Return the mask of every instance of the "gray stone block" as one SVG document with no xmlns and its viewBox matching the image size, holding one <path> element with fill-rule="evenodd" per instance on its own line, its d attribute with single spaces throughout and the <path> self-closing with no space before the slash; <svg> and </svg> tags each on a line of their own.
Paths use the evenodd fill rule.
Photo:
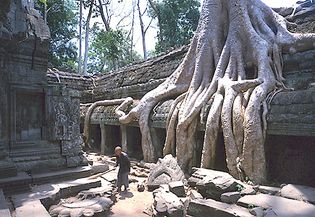
<svg viewBox="0 0 315 217">
<path fill-rule="evenodd" d="M 220 202 L 210 199 L 202 199 L 198 200 L 192 200 L 189 204 L 188 211 L 188 215 L 199 217 L 204 217 L 208 216 L 215 217 L 252 217 L 253 215 L 249 213 L 249 212 L 246 208 L 240 207 L 236 205 L 232 205 Z"/>
<path fill-rule="evenodd" d="M 306 203 L 299 201 L 294 200 L 276 196 L 264 194 L 259 194 L 257 195 L 247 195 L 239 199 L 238 203 L 237 204 L 241 205 L 247 208 L 249 206 L 254 206 L 261 207 L 265 209 L 272 209 L 275 214 L 279 217 L 314 217 L 315 215 L 315 206 L 311 204 Z"/>
<path fill-rule="evenodd" d="M 281 188 L 280 193 L 281 196 L 284 197 L 301 201 L 306 201 L 310 203 L 315 204 L 315 188 L 306 186 L 289 184 Z"/>
<path fill-rule="evenodd" d="M 186 195 L 185 192 L 184 183 L 181 181 L 174 181 L 176 182 L 171 182 L 169 183 L 170 191 L 176 195 L 176 196 L 180 197 L 184 197 Z"/>
<path fill-rule="evenodd" d="M 263 186 L 258 186 L 258 191 L 262 193 L 267 194 L 274 195 L 280 192 L 280 188 L 275 187 Z"/>
<path fill-rule="evenodd" d="M 233 204 L 237 203 L 237 202 L 241 197 L 241 193 L 239 192 L 226 192 L 228 193 L 223 193 L 221 196 L 221 201 L 225 203 Z"/>
</svg>

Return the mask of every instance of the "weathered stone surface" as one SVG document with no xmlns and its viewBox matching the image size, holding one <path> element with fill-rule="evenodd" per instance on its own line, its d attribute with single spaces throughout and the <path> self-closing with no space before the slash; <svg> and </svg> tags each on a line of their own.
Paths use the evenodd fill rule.
<svg viewBox="0 0 315 217">
<path fill-rule="evenodd" d="M 239 192 L 226 192 L 228 193 L 223 193 L 221 196 L 221 201 L 225 203 L 234 204 L 241 198 L 241 193 Z"/>
<path fill-rule="evenodd" d="M 239 182 L 237 186 L 238 191 L 240 188 L 241 190 L 240 192 L 242 196 L 245 195 L 254 195 L 258 192 L 256 191 L 254 186 Z"/>
<path fill-rule="evenodd" d="M 92 174 L 100 173 L 105 172 L 109 170 L 109 165 L 106 163 L 104 163 L 94 162 L 92 166 L 91 165 L 92 169 L 91 170 Z"/>
<path fill-rule="evenodd" d="M 306 186 L 289 184 L 281 188 L 280 193 L 281 196 L 284 197 L 301 201 L 306 201 L 310 203 L 315 204 L 315 188 Z"/>
<path fill-rule="evenodd" d="M 239 183 L 229 174 L 224 172 L 207 169 L 199 168 L 193 168 L 193 172 L 192 176 L 188 179 L 188 183 L 192 186 L 196 186 L 198 190 L 204 197 L 208 197 L 212 198 L 219 199 L 221 194 L 226 192 L 235 191 L 237 190 L 237 185 L 239 185 Z"/>
<path fill-rule="evenodd" d="M 177 162 L 176 157 L 175 159 L 172 155 L 168 155 L 163 158 L 163 159 L 159 158 L 158 162 L 155 164 L 156 165 L 151 167 L 150 172 L 148 179 L 147 186 L 148 186 L 148 190 L 153 190 L 157 188 L 162 184 L 167 184 L 173 181 L 184 181 L 185 177 L 183 172 Z"/>
<path fill-rule="evenodd" d="M 0 189 L 0 216 L 3 217 L 11 217 L 10 211 L 6 203 L 5 197 L 3 193 L 2 189 Z"/>
<path fill-rule="evenodd" d="M 170 191 L 175 194 L 175 195 L 179 197 L 183 197 L 185 196 L 185 192 L 184 183 L 181 181 L 174 181 L 176 182 L 171 182 L 169 183 Z"/>
<path fill-rule="evenodd" d="M 61 183 L 55 184 L 51 184 L 39 185 L 32 187 L 31 191 L 24 193 L 20 194 L 16 194 L 11 197 L 15 207 L 18 207 L 22 205 L 26 202 L 40 200 L 46 205 L 50 205 L 61 198 L 77 195 L 80 191 L 87 190 L 91 188 L 101 187 L 101 181 L 97 179 L 91 180 L 84 178 L 81 179 L 66 181 Z"/>
<path fill-rule="evenodd" d="M 46 209 L 39 200 L 35 200 L 33 201 L 29 201 L 25 202 L 20 206 L 16 208 L 16 217 L 51 217 L 49 213 L 48 213 Z"/>
<path fill-rule="evenodd" d="M 166 189 L 168 188 L 166 187 L 167 188 L 161 187 L 153 191 L 154 204 L 153 202 L 153 209 L 156 211 L 152 213 L 156 213 L 155 216 L 159 216 L 178 217 L 183 217 L 184 215 L 184 205 L 180 199 L 174 194 Z"/>
<path fill-rule="evenodd" d="M 280 188 L 267 186 L 258 186 L 258 191 L 262 193 L 267 194 L 274 195 L 280 192 Z"/>
<path fill-rule="evenodd" d="M 49 210 L 50 215 L 53 216 L 61 216 L 65 217 L 80 216 L 93 216 L 98 213 L 103 213 L 109 210 L 113 203 L 109 198 L 103 197 L 95 197 L 97 198 L 86 199 L 82 199 L 84 200 L 77 199 L 73 201 L 64 200 L 62 201 L 57 205 L 51 206 Z"/>
<path fill-rule="evenodd" d="M 299 201 L 294 200 L 266 194 L 259 194 L 257 195 L 247 195 L 239 199 L 238 204 L 244 206 L 244 207 L 253 206 L 257 206 L 261 207 L 265 209 L 271 208 L 275 214 L 279 217 L 311 217 L 315 216 L 315 206 L 311 204 L 306 203 Z"/>
<path fill-rule="evenodd" d="M 265 213 L 264 214 L 264 209 L 260 207 L 256 207 L 254 208 L 249 210 L 250 213 L 257 217 L 264 217 Z"/>
<path fill-rule="evenodd" d="M 198 199 L 203 199 L 203 196 L 197 191 L 193 189 L 191 190 L 190 191 L 190 195 L 189 195 L 191 199 L 195 200 Z"/>
<path fill-rule="evenodd" d="M 252 217 L 253 215 L 249 213 L 249 211 L 245 208 L 234 205 L 227 204 L 210 199 L 201 199 L 199 200 L 192 200 L 189 204 L 188 211 L 188 215 L 194 216 L 197 217 L 205 216 L 218 217 Z"/>
</svg>

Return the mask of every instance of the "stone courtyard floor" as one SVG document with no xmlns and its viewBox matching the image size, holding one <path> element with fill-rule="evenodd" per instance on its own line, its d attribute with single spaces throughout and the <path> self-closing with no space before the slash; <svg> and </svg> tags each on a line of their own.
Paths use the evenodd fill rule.
<svg viewBox="0 0 315 217">
<path fill-rule="evenodd" d="M 153 201 L 152 192 L 149 192 L 145 190 L 144 192 L 138 192 L 137 189 L 137 184 L 135 183 L 131 183 L 130 186 L 130 190 L 126 193 L 123 192 L 118 195 L 117 196 L 118 201 L 112 206 L 111 210 L 110 217 L 147 217 L 149 216 L 142 211 L 144 211 L 149 207 L 152 205 Z"/>
</svg>

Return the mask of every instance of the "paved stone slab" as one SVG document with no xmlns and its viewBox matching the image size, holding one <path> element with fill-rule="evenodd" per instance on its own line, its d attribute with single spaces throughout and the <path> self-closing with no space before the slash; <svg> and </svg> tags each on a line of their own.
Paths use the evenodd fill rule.
<svg viewBox="0 0 315 217">
<path fill-rule="evenodd" d="M 6 203 L 5 197 L 3 193 L 2 189 L 0 189 L 0 217 L 11 217 L 10 211 Z"/>
<path fill-rule="evenodd" d="M 50 217 L 49 213 L 41 203 L 39 200 L 34 200 L 36 201 L 29 201 L 22 204 L 21 206 L 17 207 L 16 208 L 16 217 Z"/>
<path fill-rule="evenodd" d="M 315 188 L 306 186 L 289 184 L 287 185 L 285 185 L 280 191 L 280 195 L 284 197 L 302 201 L 306 201 L 310 203 L 315 204 Z"/>
<path fill-rule="evenodd" d="M 32 175 L 32 179 L 34 184 L 40 184 L 54 181 L 79 179 L 80 178 L 86 177 L 91 175 L 91 167 L 89 166 L 83 166 L 85 167 L 80 167 L 63 170 L 59 171 L 44 173 L 38 174 L 34 174 Z"/>
<path fill-rule="evenodd" d="M 315 206 L 311 204 L 306 203 L 299 201 L 294 200 L 266 194 L 259 194 L 257 195 L 247 195 L 239 199 L 238 204 L 244 206 L 244 207 L 253 206 L 251 205 L 262 207 L 266 209 L 271 208 L 272 208 L 273 212 L 279 217 L 315 217 Z"/>
<path fill-rule="evenodd" d="M 240 207 L 236 205 L 232 205 L 220 202 L 210 199 L 201 199 L 197 200 L 193 200 L 189 203 L 188 210 L 188 215 L 194 216 L 197 217 L 204 217 L 208 216 L 215 217 L 252 217 L 253 215 L 249 213 L 249 212 L 246 208 Z"/>
<path fill-rule="evenodd" d="M 65 198 L 69 196 L 73 196 L 83 190 L 87 190 L 91 188 L 100 187 L 102 182 L 98 179 L 94 179 L 90 180 L 87 178 L 83 178 L 81 179 L 66 181 L 61 183 L 55 184 L 46 184 L 33 187 L 30 192 L 28 192 L 21 194 L 12 195 L 12 200 L 15 206 L 16 207 L 20 206 L 25 203 L 30 201 L 43 200 L 41 201 L 47 205 L 52 204 L 55 200 L 59 200 L 61 198 Z"/>
</svg>

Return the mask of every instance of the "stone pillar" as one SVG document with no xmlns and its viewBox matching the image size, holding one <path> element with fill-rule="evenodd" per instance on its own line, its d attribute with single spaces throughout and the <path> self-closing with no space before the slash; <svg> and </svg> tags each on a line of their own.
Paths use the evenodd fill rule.
<svg viewBox="0 0 315 217">
<path fill-rule="evenodd" d="M 106 129 L 105 124 L 101 122 L 100 124 L 101 134 L 101 154 L 103 154 L 104 155 L 106 151 Z"/>
<path fill-rule="evenodd" d="M 127 129 L 126 125 L 122 125 L 120 126 L 121 132 L 121 141 L 122 149 L 124 152 L 128 152 L 127 141 Z"/>
</svg>

